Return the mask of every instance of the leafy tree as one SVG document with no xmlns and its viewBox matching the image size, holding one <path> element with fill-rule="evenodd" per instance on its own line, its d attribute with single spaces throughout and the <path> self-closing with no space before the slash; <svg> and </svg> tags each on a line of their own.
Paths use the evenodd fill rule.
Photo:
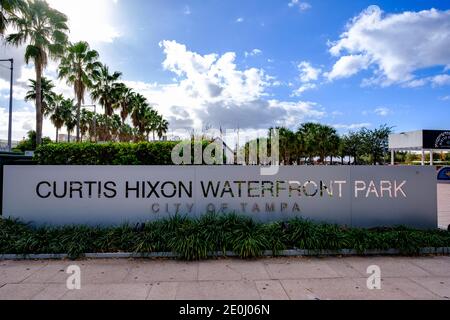
<svg viewBox="0 0 450 320">
<path fill-rule="evenodd" d="M 88 43 L 83 41 L 81 41 L 74 44 L 70 44 L 67 48 L 64 56 L 61 61 L 59 68 L 59 73 L 58 77 L 61 79 L 66 79 L 69 85 L 73 85 L 75 96 L 77 103 L 77 108 L 76 115 L 77 123 L 80 123 L 81 111 L 81 106 L 84 100 L 86 89 L 91 88 L 93 80 L 98 74 L 99 70 L 102 66 L 100 62 L 98 62 L 99 55 L 97 51 L 91 50 Z M 77 124 L 77 131 L 76 135 L 78 143 L 80 140 L 80 129 Z"/>
<path fill-rule="evenodd" d="M 359 158 L 362 154 L 363 150 L 363 143 L 361 134 L 357 132 L 351 132 L 348 134 L 343 136 L 340 143 L 339 150 L 340 155 L 343 165 L 344 158 L 348 156 L 349 158 L 348 164 L 350 165 L 353 158 L 353 164 L 358 165 Z"/>
<path fill-rule="evenodd" d="M 362 142 L 362 150 L 365 155 L 369 157 L 370 161 L 373 165 L 384 164 L 386 157 L 388 153 L 388 144 L 389 136 L 392 132 L 392 128 L 387 126 L 388 125 L 384 125 L 374 130 L 362 129 L 360 133 Z"/>
<path fill-rule="evenodd" d="M 60 12 L 50 7 L 46 1 L 40 0 L 28 1 L 26 6 L 23 6 L 18 14 L 12 16 L 8 19 L 15 27 L 15 33 L 11 34 L 6 37 L 7 42 L 15 46 L 27 45 L 25 52 L 25 60 L 27 64 L 33 60 L 36 76 L 36 142 L 39 146 L 42 141 L 42 135 L 43 115 L 41 93 L 42 79 L 42 75 L 48 63 L 48 58 L 59 58 L 64 51 L 67 41 L 67 34 L 68 29 L 66 16 Z"/>
</svg>

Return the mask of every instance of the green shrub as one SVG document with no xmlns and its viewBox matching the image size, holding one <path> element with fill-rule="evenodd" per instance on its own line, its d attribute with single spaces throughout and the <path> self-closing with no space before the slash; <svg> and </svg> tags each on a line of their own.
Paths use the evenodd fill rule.
<svg viewBox="0 0 450 320">
<path fill-rule="evenodd" d="M 39 165 L 172 165 L 171 155 L 172 151 L 179 142 L 158 142 L 126 143 L 108 143 L 104 144 L 84 143 L 68 143 L 48 144 L 38 147 L 35 153 L 35 159 Z M 209 142 L 202 142 L 202 148 L 206 147 L 208 143 Z"/>
<path fill-rule="evenodd" d="M 275 256 L 283 249 L 306 249 L 315 251 L 326 250 L 353 249 L 362 254 L 366 250 L 377 250 L 398 249 L 403 255 L 416 255 L 421 248 L 450 247 L 450 232 L 437 230 L 427 231 L 414 230 L 402 227 L 369 229 L 347 228 L 326 224 L 319 224 L 299 219 L 293 219 L 287 222 L 259 223 L 248 217 L 235 214 L 227 215 L 208 214 L 196 219 L 178 215 L 169 218 L 135 226 L 125 225 L 119 227 L 97 228 L 82 226 L 58 227 L 43 227 L 37 228 L 11 219 L 0 219 L 0 254 L 67 254 L 72 258 L 82 257 L 86 253 L 125 252 L 145 253 L 160 252 L 172 252 L 178 254 L 181 259 L 190 260 L 206 259 L 211 253 L 232 251 L 242 258 L 251 258 L 260 256 L 263 251 L 270 250 Z"/>
</svg>

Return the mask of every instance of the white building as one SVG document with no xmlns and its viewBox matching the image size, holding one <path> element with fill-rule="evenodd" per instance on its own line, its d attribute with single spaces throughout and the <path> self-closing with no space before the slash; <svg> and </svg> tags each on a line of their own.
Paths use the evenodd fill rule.
<svg viewBox="0 0 450 320">
<path fill-rule="evenodd" d="M 425 166 L 426 153 L 430 153 L 430 166 L 434 165 L 433 153 L 438 152 L 450 152 L 450 130 L 419 130 L 421 131 L 406 132 L 390 135 L 389 140 L 389 149 L 391 152 L 391 164 L 395 165 L 395 152 L 405 151 L 416 152 L 421 152 L 421 164 Z"/>
</svg>

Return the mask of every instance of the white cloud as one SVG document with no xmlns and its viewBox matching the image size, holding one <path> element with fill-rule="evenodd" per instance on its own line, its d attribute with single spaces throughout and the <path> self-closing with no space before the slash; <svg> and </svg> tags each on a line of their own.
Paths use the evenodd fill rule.
<svg viewBox="0 0 450 320">
<path fill-rule="evenodd" d="M 446 74 L 443 74 L 439 75 L 432 77 L 431 81 L 433 85 L 437 86 L 441 86 L 450 84 L 450 75 Z"/>
<path fill-rule="evenodd" d="M 319 68 L 314 68 L 310 63 L 306 61 L 302 61 L 298 66 L 298 68 L 300 72 L 300 80 L 304 83 L 318 80 L 319 77 L 321 73 L 321 69 Z"/>
<path fill-rule="evenodd" d="M 185 6 L 183 13 L 185 15 L 191 15 L 191 13 L 192 13 L 190 8 L 189 6 Z"/>
<path fill-rule="evenodd" d="M 26 136 L 28 131 L 35 130 L 35 121 L 36 121 L 34 108 L 29 107 L 21 110 L 17 110 L 13 111 L 12 136 L 12 141 L 20 141 Z M 0 139 L 7 139 L 8 123 L 9 118 L 7 108 L 3 107 L 0 107 Z M 44 119 L 43 128 L 43 135 L 50 138 L 55 139 L 56 133 L 55 129 L 51 123 L 48 119 Z M 61 131 L 65 132 L 64 129 Z"/>
<path fill-rule="evenodd" d="M 29 79 L 35 79 L 35 74 L 34 67 L 23 65 L 19 70 L 20 77 L 16 80 L 14 88 L 13 135 L 13 140 L 21 140 L 25 137 L 27 132 L 31 130 L 35 130 L 35 109 L 34 102 L 24 103 L 25 96 L 28 91 Z M 65 97 L 74 98 L 73 88 L 69 87 L 64 81 L 58 80 L 56 74 L 55 63 L 51 63 L 45 72 L 45 77 L 53 81 L 55 85 L 54 91 L 59 94 L 63 94 Z M 5 105 L 0 105 L 0 139 L 5 139 L 7 136 L 7 125 L 8 113 Z M 43 135 L 55 139 L 55 130 L 49 119 L 44 119 L 43 130 Z M 0 97 L 6 101 L 9 99 L 9 82 L 0 78 Z M 88 96 L 86 102 L 90 104 Z M 61 133 L 66 131 L 62 128 Z"/>
<path fill-rule="evenodd" d="M 317 83 L 313 83 L 318 80 L 322 72 L 321 68 L 314 68 L 310 63 L 306 61 L 301 61 L 297 67 L 300 73 L 299 78 L 301 83 L 300 87 L 293 92 L 291 96 L 300 96 L 306 91 L 318 88 L 317 87 Z"/>
<path fill-rule="evenodd" d="M 434 76 L 417 79 L 412 80 L 403 84 L 404 87 L 415 88 L 424 86 L 428 84 L 432 85 L 434 87 L 438 87 L 448 85 L 450 84 L 450 75 L 446 74 L 442 74 Z"/>
<path fill-rule="evenodd" d="M 336 124 L 332 125 L 335 129 L 342 130 L 346 130 L 348 131 L 361 129 L 371 127 L 371 124 L 369 123 L 356 123 L 354 124 Z"/>
<path fill-rule="evenodd" d="M 330 80 L 342 78 L 347 78 L 354 75 L 360 71 L 367 68 L 369 65 L 369 60 L 367 56 L 361 55 L 351 55 L 347 56 L 342 56 L 335 64 L 331 72 L 324 74 Z"/>
<path fill-rule="evenodd" d="M 200 130 L 207 125 L 229 129 L 256 130 L 278 125 L 296 126 L 306 119 L 316 119 L 326 115 L 320 106 L 312 102 L 300 101 L 282 101 L 275 99 L 265 99 L 268 95 L 266 89 L 272 85 L 273 78 L 267 75 L 262 69 L 252 68 L 239 70 L 235 62 L 236 56 L 235 52 L 228 52 L 221 55 L 215 53 L 203 55 L 189 50 L 185 46 L 174 41 L 162 41 L 160 45 L 166 55 L 163 65 L 164 69 L 177 75 L 176 82 L 171 84 L 151 84 L 129 81 L 125 83 L 131 87 L 144 94 L 148 99 L 171 123 L 171 129 L 189 128 Z"/>
<path fill-rule="evenodd" d="M 329 75 L 330 80 L 352 76 L 372 64 L 376 69 L 373 77 L 364 84 L 379 84 L 385 86 L 395 84 L 403 84 L 420 85 L 415 72 L 423 69 L 442 66 L 444 71 L 450 64 L 450 16 L 450 10 L 444 11 L 433 9 L 416 12 L 407 12 L 386 15 L 378 6 L 371 6 L 350 21 L 339 40 L 331 44 L 330 53 L 340 58 Z M 443 79 L 438 78 L 434 81 L 441 83 Z"/>
<path fill-rule="evenodd" d="M 237 23 L 241 23 L 244 22 L 244 18 L 242 17 L 238 17 L 240 18 L 237 18 L 235 22 Z"/>
<path fill-rule="evenodd" d="M 439 100 L 444 101 L 449 101 L 450 99 L 450 95 L 448 95 L 446 96 L 440 97 Z"/>
<path fill-rule="evenodd" d="M 118 25 L 114 18 L 114 13 L 118 0 L 79 0 L 75 1 L 63 0 L 48 0 L 49 4 L 54 8 L 66 14 L 69 19 L 69 26 L 70 30 L 69 37 L 71 41 L 77 41 L 82 40 L 90 42 L 92 44 L 104 42 L 112 42 L 121 35 L 121 31 L 118 29 Z M 25 45 L 17 48 L 0 42 L 2 57 L 14 58 L 14 77 L 15 81 L 22 77 L 21 71 L 25 65 L 24 57 Z M 0 78 L 9 81 L 10 74 L 9 70 L 0 67 Z M 7 34 L 11 33 L 11 30 L 7 30 Z"/>
<path fill-rule="evenodd" d="M 311 8 L 312 7 L 309 3 L 297 0 L 291 0 L 288 4 L 288 6 L 292 8 L 293 7 L 298 7 L 300 11 L 305 11 Z"/>
<path fill-rule="evenodd" d="M 384 117 L 390 115 L 392 111 L 388 108 L 384 107 L 379 107 L 374 110 L 374 112 L 376 115 Z"/>
<path fill-rule="evenodd" d="M 334 117 L 343 116 L 344 114 L 343 112 L 339 111 L 334 111 L 330 114 Z"/>
<path fill-rule="evenodd" d="M 245 57 L 258 56 L 262 54 L 262 50 L 256 48 L 254 49 L 253 50 L 249 52 L 245 51 L 244 54 Z"/>
<path fill-rule="evenodd" d="M 317 87 L 317 85 L 313 83 L 307 83 L 303 84 L 297 89 L 293 92 L 292 96 L 300 96 L 305 92 L 309 90 L 316 89 Z"/>
<path fill-rule="evenodd" d="M 159 44 L 163 49 L 166 56 L 163 66 L 166 70 L 173 72 L 182 78 L 180 84 L 191 96 L 202 100 L 213 101 L 224 98 L 233 100 L 246 101 L 253 100 L 260 97 L 268 83 L 268 78 L 262 69 L 251 68 L 242 71 L 238 70 L 235 62 L 236 54 L 233 52 L 228 52 L 220 56 L 216 54 L 202 55 L 187 50 L 187 47 L 174 41 L 163 41 Z"/>
<path fill-rule="evenodd" d="M 70 36 L 71 41 L 87 41 L 93 43 L 105 42 L 109 43 L 121 36 L 121 30 L 119 30 L 120 23 L 117 23 L 114 16 L 118 0 L 79 0 L 75 1 L 61 0 L 48 0 L 49 4 L 56 9 L 66 14 L 69 18 Z"/>
</svg>

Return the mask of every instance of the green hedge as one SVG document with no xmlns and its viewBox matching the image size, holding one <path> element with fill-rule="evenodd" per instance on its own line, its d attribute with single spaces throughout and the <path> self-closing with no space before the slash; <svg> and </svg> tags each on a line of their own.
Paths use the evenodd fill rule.
<svg viewBox="0 0 450 320">
<path fill-rule="evenodd" d="M 179 142 L 145 142 L 141 143 L 108 143 L 104 144 L 82 143 L 69 143 L 51 144 L 40 146 L 35 153 L 35 159 L 39 165 L 172 165 L 171 154 L 172 150 Z M 207 146 L 205 141 L 202 146 Z"/>
<path fill-rule="evenodd" d="M 125 225 L 120 227 L 102 228 L 85 227 L 37 228 L 12 220 L 0 220 L 0 254 L 68 254 L 72 258 L 82 257 L 84 253 L 127 252 L 143 253 L 162 252 L 172 252 L 180 255 L 182 259 L 189 260 L 206 259 L 209 252 L 222 252 L 233 251 L 242 258 L 258 257 L 266 250 L 271 250 L 275 255 L 282 250 L 291 249 L 326 250 L 354 249 L 361 253 L 370 249 L 377 250 L 398 249 L 401 253 L 409 255 L 417 254 L 421 248 L 429 248 L 450 247 L 450 232 L 437 230 L 429 231 L 419 231 L 401 227 L 397 228 L 371 229 L 371 230 L 341 227 L 327 224 L 316 224 L 305 220 L 295 219 L 286 222 L 264 223 L 256 222 L 250 218 L 237 215 L 206 215 L 196 220 L 180 216 L 136 226 Z"/>
</svg>

